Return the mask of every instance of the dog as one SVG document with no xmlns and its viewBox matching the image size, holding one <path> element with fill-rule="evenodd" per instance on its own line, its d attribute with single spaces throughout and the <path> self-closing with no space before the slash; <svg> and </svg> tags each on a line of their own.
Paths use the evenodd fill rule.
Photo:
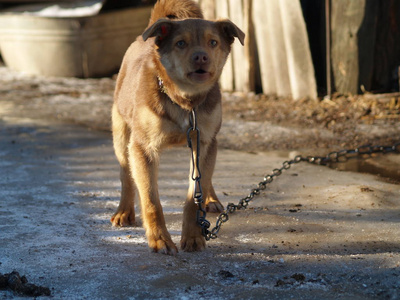
<svg viewBox="0 0 400 300">
<path fill-rule="evenodd" d="M 212 179 L 217 153 L 217 142 L 216 137 L 221 125 L 221 96 L 218 81 L 235 37 L 244 45 L 244 33 L 229 20 L 210 21 L 204 20 L 201 9 L 195 2 L 188 0 L 158 0 L 153 9 L 148 27 L 128 49 L 125 55 L 117 78 L 112 111 L 112 126 L 114 150 L 120 165 L 120 178 L 122 187 L 120 203 L 116 212 L 111 219 L 112 226 L 124 226 L 135 225 L 134 197 L 137 190 L 141 201 L 142 222 L 145 229 L 149 247 L 152 251 L 175 256 L 178 250 L 166 228 L 162 207 L 160 203 L 157 183 L 159 156 L 162 149 L 168 146 L 185 143 L 189 124 L 189 116 L 194 108 L 197 114 L 196 121 L 201 133 L 199 163 L 202 179 L 202 189 L 207 212 L 223 212 L 223 207 L 217 197 L 212 184 Z M 205 239 L 196 221 L 197 206 L 193 199 L 194 183 L 190 181 L 187 199 L 184 207 L 182 228 L 181 247 L 183 251 L 202 251 L 205 247 Z"/>
</svg>

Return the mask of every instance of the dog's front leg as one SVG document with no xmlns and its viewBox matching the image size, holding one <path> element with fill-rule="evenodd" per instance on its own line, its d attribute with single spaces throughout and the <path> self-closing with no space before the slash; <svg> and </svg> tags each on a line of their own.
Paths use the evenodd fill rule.
<svg viewBox="0 0 400 300">
<path fill-rule="evenodd" d="M 197 222 L 197 214 L 198 206 L 194 203 L 193 194 L 195 185 L 191 178 L 193 170 L 192 169 L 193 163 L 191 163 L 191 167 L 189 179 L 189 189 L 183 215 L 183 222 L 181 244 L 181 248 L 185 251 L 191 252 L 194 251 L 202 251 L 205 247 L 205 239 L 202 235 L 201 229 Z M 203 194 L 203 208 L 208 210 L 211 205 L 212 212 L 223 211 L 223 207 L 220 203 L 215 193 L 212 183 L 212 176 L 215 164 L 217 151 L 217 141 L 214 139 L 208 144 L 201 143 L 199 167 L 201 174 L 201 183 Z"/>
<path fill-rule="evenodd" d="M 196 251 L 202 251 L 205 247 L 206 244 L 205 239 L 202 235 L 201 227 L 197 223 L 197 212 L 198 206 L 194 202 L 193 195 L 195 183 L 190 183 L 190 187 L 188 193 L 187 199 L 184 207 L 183 218 L 182 230 L 181 243 L 181 249 L 185 251 L 191 252 Z"/>
<path fill-rule="evenodd" d="M 202 175 L 201 182 L 204 196 L 205 204 L 205 208 L 207 212 L 214 213 L 220 213 L 224 211 L 224 207 L 219 201 L 214 189 L 212 182 L 212 177 L 214 169 L 216 163 L 217 151 L 217 141 L 215 138 L 211 141 L 207 151 L 206 156 L 201 156 L 200 168 Z"/>
<path fill-rule="evenodd" d="M 157 179 L 158 175 L 158 153 L 148 154 L 142 146 L 136 143 L 132 143 L 129 151 L 130 161 L 132 165 L 132 173 L 140 196 L 141 206 L 143 225 L 146 231 L 149 246 L 152 251 L 171 255 L 175 255 L 178 251 L 169 234 L 166 228 L 162 207 L 159 199 Z"/>
</svg>

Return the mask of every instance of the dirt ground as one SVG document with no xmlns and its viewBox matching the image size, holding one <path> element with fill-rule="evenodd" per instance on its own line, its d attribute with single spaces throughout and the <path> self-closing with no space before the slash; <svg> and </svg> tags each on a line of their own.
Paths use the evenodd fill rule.
<svg viewBox="0 0 400 300">
<path fill-rule="evenodd" d="M 366 94 L 361 96 L 343 95 L 334 95 L 332 100 L 315 101 L 306 99 L 295 101 L 289 98 L 280 98 L 271 96 L 237 93 L 223 93 L 223 104 L 224 124 L 218 139 L 221 148 L 248 151 L 290 150 L 296 149 L 314 150 L 318 152 L 340 150 L 344 148 L 354 148 L 365 144 L 388 145 L 399 142 L 400 130 L 400 93 L 376 95 Z M 35 77 L 12 72 L 0 66 L 0 105 L 5 106 L 13 105 L 13 115 L 32 118 L 61 120 L 87 126 L 93 129 L 110 131 L 110 110 L 115 80 L 108 78 L 97 79 L 51 78 Z"/>
<path fill-rule="evenodd" d="M 7 274 L 15 270 L 35 284 L 49 288 L 54 299 L 386 299 L 400 299 L 400 238 L 398 225 L 400 220 L 400 187 L 397 177 L 385 178 L 360 173 L 344 172 L 304 163 L 294 166 L 276 179 L 264 192 L 251 203 L 248 210 L 236 212 L 224 226 L 218 239 L 208 242 L 206 251 L 199 253 L 180 253 L 175 257 L 149 253 L 142 227 L 112 228 L 108 220 L 118 205 L 120 189 L 117 164 L 113 154 L 109 125 L 114 80 L 109 78 L 97 79 L 48 78 L 25 75 L 0 67 L 0 216 L 0 274 Z M 218 196 L 224 205 L 244 197 L 253 186 L 290 156 L 298 153 L 325 154 L 329 151 L 355 147 L 366 143 L 389 145 L 400 142 L 399 96 L 343 96 L 317 103 L 309 100 L 294 101 L 275 97 L 224 93 L 224 124 L 218 139 L 220 147 L 214 180 Z M 186 148 L 170 149 L 162 156 L 159 183 L 168 228 L 175 242 L 179 243 L 183 200 L 186 192 L 189 153 Z M 399 155 L 387 155 L 370 162 L 398 172 L 400 163 Z M 9 289 L 0 292 L 0 299 L 14 299 L 20 297 Z M 210 221 L 214 222 L 215 216 L 209 215 Z"/>
</svg>

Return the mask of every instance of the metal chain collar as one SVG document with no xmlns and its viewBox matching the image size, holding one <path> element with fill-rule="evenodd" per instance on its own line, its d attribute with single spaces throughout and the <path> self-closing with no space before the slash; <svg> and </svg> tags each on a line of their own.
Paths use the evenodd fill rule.
<svg viewBox="0 0 400 300">
<path fill-rule="evenodd" d="M 195 184 L 193 199 L 198 206 L 197 217 L 197 223 L 202 229 L 202 233 L 206 240 L 216 239 L 219 232 L 223 224 L 229 220 L 229 215 L 240 209 L 246 209 L 249 203 L 256 196 L 260 195 L 262 190 L 266 189 L 267 185 L 273 182 L 274 178 L 279 176 L 286 170 L 290 169 L 293 164 L 304 162 L 319 165 L 327 165 L 331 163 L 342 163 L 348 161 L 349 159 L 370 157 L 373 154 L 381 153 L 385 154 L 390 153 L 400 153 L 400 142 L 390 146 L 376 146 L 366 145 L 353 149 L 343 150 L 331 152 L 325 156 L 308 156 L 304 157 L 300 155 L 296 156 L 292 160 L 284 161 L 281 168 L 273 169 L 272 173 L 265 176 L 261 182 L 259 182 L 257 187 L 252 189 L 247 196 L 239 200 L 238 204 L 230 203 L 227 206 L 225 211 L 218 216 L 215 227 L 209 230 L 210 222 L 206 220 L 206 212 L 202 205 L 204 204 L 200 182 L 201 176 L 199 166 L 200 132 L 197 126 L 195 110 L 193 110 L 190 116 L 190 127 L 187 133 L 188 145 L 191 149 L 192 157 L 192 179 Z M 194 151 L 190 134 L 192 131 L 196 132 L 197 138 L 196 154 Z"/>
</svg>

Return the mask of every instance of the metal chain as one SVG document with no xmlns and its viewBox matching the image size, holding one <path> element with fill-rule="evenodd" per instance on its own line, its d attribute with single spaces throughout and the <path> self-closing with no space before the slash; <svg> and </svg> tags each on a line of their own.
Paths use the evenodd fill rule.
<svg viewBox="0 0 400 300">
<path fill-rule="evenodd" d="M 250 201 L 252 201 L 254 197 L 260 195 L 262 190 L 265 190 L 268 184 L 272 183 L 275 177 L 279 176 L 286 170 L 290 169 L 291 165 L 296 164 L 304 160 L 304 158 L 300 156 L 296 156 L 293 160 L 286 161 L 283 163 L 281 168 L 277 168 L 273 170 L 271 174 L 265 176 L 261 182 L 259 182 L 257 187 L 252 189 L 249 194 L 245 197 L 239 200 L 239 204 L 229 203 L 227 206 L 225 211 L 220 214 L 217 218 L 216 225 L 212 230 L 207 232 L 206 240 L 212 239 L 216 239 L 219 232 L 223 224 L 229 220 L 229 214 L 233 213 L 237 210 L 246 209 Z"/>
<path fill-rule="evenodd" d="M 274 169 L 271 174 L 265 176 L 261 182 L 259 182 L 257 187 L 252 189 L 247 196 L 239 200 L 238 204 L 229 203 L 227 206 L 225 211 L 218 216 L 215 227 L 208 231 L 210 224 L 205 218 L 206 214 L 201 205 L 203 202 L 202 200 L 199 206 L 199 210 L 197 222 L 202 228 L 203 234 L 206 240 L 216 239 L 223 223 L 227 222 L 229 219 L 229 215 L 240 209 L 246 209 L 250 201 L 252 201 L 254 197 L 260 195 L 261 191 L 266 189 L 267 185 L 273 182 L 274 179 L 282 174 L 286 170 L 290 169 L 292 165 L 302 162 L 305 162 L 318 165 L 327 165 L 331 163 L 342 163 L 348 161 L 349 159 L 370 157 L 373 154 L 381 153 L 385 154 L 390 153 L 400 153 L 400 142 L 390 146 L 377 146 L 365 145 L 354 149 L 350 149 L 331 152 L 325 156 L 308 156 L 304 157 L 299 155 L 290 160 L 283 162 L 282 167 Z M 196 130 L 199 138 L 199 132 L 196 126 L 188 131 L 188 141 L 189 139 L 189 131 Z M 193 155 L 193 148 L 192 150 L 192 157 Z M 200 184 L 199 179 L 198 182 Z"/>
<path fill-rule="evenodd" d="M 198 208 L 196 215 L 196 220 L 198 225 L 202 228 L 202 232 L 203 236 L 207 237 L 209 231 L 210 223 L 206 218 L 206 211 L 203 207 L 204 202 L 202 190 L 200 181 L 201 179 L 201 174 L 199 165 L 200 149 L 200 132 L 197 126 L 196 112 L 193 108 L 189 117 L 189 122 L 190 126 L 187 132 L 187 138 L 188 146 L 191 150 L 192 160 L 192 171 L 191 178 L 194 182 L 194 186 L 193 199 Z M 191 136 L 192 132 L 196 134 L 196 152 L 194 149 Z"/>
</svg>

